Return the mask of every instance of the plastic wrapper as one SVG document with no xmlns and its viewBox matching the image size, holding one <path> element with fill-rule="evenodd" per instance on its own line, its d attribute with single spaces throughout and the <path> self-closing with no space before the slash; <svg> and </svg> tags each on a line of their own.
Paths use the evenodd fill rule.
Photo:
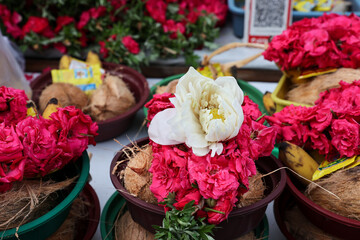
<svg viewBox="0 0 360 240">
<path fill-rule="evenodd" d="M 1 75 L 0 80 L 0 85 L 14 88 L 19 89 L 23 89 L 29 98 L 31 98 L 32 92 L 28 82 L 25 78 L 24 74 L 14 56 L 14 53 L 11 46 L 8 41 L 7 42 L 0 31 L 0 74 Z"/>
</svg>

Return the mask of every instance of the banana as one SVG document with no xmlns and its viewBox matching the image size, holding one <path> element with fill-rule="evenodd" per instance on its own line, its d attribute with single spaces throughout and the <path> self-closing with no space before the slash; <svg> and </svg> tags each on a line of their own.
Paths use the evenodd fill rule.
<svg viewBox="0 0 360 240">
<path fill-rule="evenodd" d="M 51 98 L 48 102 L 45 109 L 44 110 L 43 115 L 42 113 L 43 118 L 48 119 L 50 119 L 50 116 L 52 113 L 57 111 L 57 108 L 61 107 L 61 106 L 58 101 L 57 98 Z"/>
<path fill-rule="evenodd" d="M 35 103 L 31 100 L 29 100 L 26 105 L 27 109 L 27 116 L 39 117 L 37 116 L 39 116 L 38 113 Z"/>
<path fill-rule="evenodd" d="M 101 62 L 99 56 L 95 53 L 91 51 L 89 51 L 87 55 L 86 62 L 87 63 L 90 65 L 99 65 L 101 68 Z"/>
<path fill-rule="evenodd" d="M 272 93 L 267 91 L 263 96 L 263 102 L 265 107 L 267 111 L 270 115 L 274 114 L 276 110 L 276 105 L 274 101 L 272 100 L 271 95 Z"/>
<path fill-rule="evenodd" d="M 279 159 L 288 167 L 303 177 L 310 181 L 307 181 L 303 179 L 296 175 L 295 176 L 302 182 L 306 185 L 309 184 L 312 179 L 312 177 L 319 165 L 305 150 L 298 146 L 289 142 L 284 142 L 280 143 L 279 150 Z"/>
<path fill-rule="evenodd" d="M 72 57 L 71 57 L 67 55 L 63 55 L 60 60 L 59 65 L 59 69 L 69 69 L 70 64 L 72 60 Z"/>
</svg>

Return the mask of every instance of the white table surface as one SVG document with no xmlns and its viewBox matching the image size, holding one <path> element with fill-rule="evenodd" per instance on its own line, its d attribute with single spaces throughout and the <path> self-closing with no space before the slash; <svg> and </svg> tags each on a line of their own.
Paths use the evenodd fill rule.
<svg viewBox="0 0 360 240">
<path fill-rule="evenodd" d="M 106 202 L 115 191 L 115 189 L 110 180 L 110 164 L 117 151 L 121 149 L 121 145 L 113 140 L 109 140 L 104 142 L 99 143 L 95 146 L 89 146 L 88 151 L 93 154 L 90 164 L 90 174 L 92 178 L 90 182 L 91 185 L 95 190 L 99 198 L 101 210 L 105 206 Z M 145 116 L 142 109 L 138 111 L 134 121 L 130 129 L 120 136 L 116 138 L 121 144 L 126 145 L 132 140 L 136 140 L 147 136 L 146 127 L 140 129 Z M 282 234 L 279 229 L 274 218 L 273 211 L 273 203 L 271 202 L 268 206 L 266 213 L 269 223 L 269 240 L 281 240 L 286 239 Z M 269 91 L 273 91 L 278 83 L 252 82 L 248 82 L 262 92 Z M 99 226 L 92 240 L 101 240 L 100 229 Z M 150 87 L 161 79 L 148 79 Z"/>
</svg>

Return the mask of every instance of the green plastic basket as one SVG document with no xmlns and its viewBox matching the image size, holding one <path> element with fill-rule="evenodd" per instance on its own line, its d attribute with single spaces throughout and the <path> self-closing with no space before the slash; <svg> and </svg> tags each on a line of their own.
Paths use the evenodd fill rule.
<svg viewBox="0 0 360 240">
<path fill-rule="evenodd" d="M 88 153 L 84 151 L 81 158 L 74 163 L 70 163 L 62 169 L 54 173 L 55 177 L 64 178 L 64 174 L 68 177 L 74 177 L 79 175 L 79 177 L 74 186 L 74 187 L 69 194 L 63 194 L 59 193 L 59 197 L 63 197 L 63 199 L 58 205 L 48 212 L 42 216 L 34 220 L 19 227 L 18 231 L 14 228 L 0 232 L 0 239 L 8 239 L 15 240 L 19 239 L 24 240 L 39 240 L 46 239 L 56 231 L 66 219 L 71 208 L 72 203 L 78 196 L 84 187 L 87 182 L 89 174 L 90 167 Z M 15 237 L 16 232 L 20 238 Z"/>
<path fill-rule="evenodd" d="M 100 228 L 101 236 L 103 240 L 115 240 L 115 232 L 114 225 L 118 216 L 119 211 L 123 208 L 125 213 L 127 209 L 125 205 L 127 201 L 116 191 L 109 199 L 105 205 L 103 209 L 102 214 L 100 220 Z M 269 227 L 268 220 L 265 214 L 262 220 L 254 231 L 254 233 L 257 239 L 267 240 L 269 235 Z"/>
</svg>

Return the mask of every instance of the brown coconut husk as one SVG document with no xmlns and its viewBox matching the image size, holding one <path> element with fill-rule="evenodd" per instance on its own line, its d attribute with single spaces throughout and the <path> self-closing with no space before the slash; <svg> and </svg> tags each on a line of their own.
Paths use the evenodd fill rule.
<svg viewBox="0 0 360 240">
<path fill-rule="evenodd" d="M 115 226 L 115 239 L 118 240 L 151 240 L 155 239 L 153 234 L 149 232 L 142 227 L 137 223 L 133 221 L 129 212 L 127 211 L 116 221 Z"/>
<path fill-rule="evenodd" d="M 154 234 L 151 233 L 142 227 L 137 223 L 133 221 L 129 212 L 127 210 L 120 218 L 119 217 L 115 223 L 115 239 L 118 240 L 154 240 Z M 252 231 L 241 237 L 234 239 L 235 240 L 261 240 L 257 238 L 256 239 L 254 232 Z"/>
<path fill-rule="evenodd" d="M 117 116 L 127 111 L 136 104 L 135 98 L 130 90 L 124 81 L 120 77 L 108 74 L 107 74 L 103 82 L 103 84 L 92 93 L 89 105 L 83 110 L 87 113 L 96 121 L 103 121 Z"/>
<path fill-rule="evenodd" d="M 15 182 L 11 190 L 0 195 L 0 207 L 1 211 L 0 218 L 0 231 L 2 231 L 20 226 L 37 218 L 43 215 L 53 208 L 58 203 L 57 198 L 58 196 L 56 192 L 64 189 L 70 186 L 74 182 L 76 178 L 72 178 L 59 182 L 55 182 L 51 180 L 44 181 L 40 180 L 26 180 L 19 182 Z"/>
<path fill-rule="evenodd" d="M 320 180 L 315 183 L 310 183 L 307 188 L 305 193 L 312 201 L 326 209 L 342 216 L 357 220 L 360 220 L 360 166 L 358 166 L 353 168 L 342 170 L 337 171 L 326 178 Z M 329 191 L 338 197 L 333 196 L 316 185 L 317 184 Z"/>
<path fill-rule="evenodd" d="M 144 201 L 155 204 L 158 202 L 150 190 L 150 186 L 152 182 L 152 174 L 148 171 L 151 165 L 152 159 L 152 151 L 151 146 L 147 144 L 141 147 L 136 146 L 133 148 L 129 148 L 125 153 L 127 154 L 129 161 L 125 170 L 121 174 L 124 180 L 124 186 L 130 193 Z"/>
<path fill-rule="evenodd" d="M 167 85 L 163 86 L 158 86 L 155 93 L 157 94 L 170 93 L 175 93 L 177 84 L 179 80 L 180 79 L 175 79 L 177 80 L 170 81 Z"/>
<path fill-rule="evenodd" d="M 92 204 L 87 201 L 81 198 L 81 196 L 77 198 L 76 198 L 73 203 L 68 216 L 64 222 L 56 232 L 50 236 L 47 240 L 76 240 L 77 230 L 79 230 L 79 223 L 89 216 L 88 207 Z"/>
<path fill-rule="evenodd" d="M 344 68 L 340 68 L 335 72 L 322 75 L 315 77 L 310 81 L 297 85 L 286 94 L 286 99 L 296 102 L 305 104 L 314 105 L 315 101 L 319 98 L 320 93 L 329 89 L 340 87 L 339 82 L 344 81 L 350 83 L 356 80 L 360 79 L 360 69 Z"/>
<path fill-rule="evenodd" d="M 72 84 L 68 83 L 53 83 L 45 88 L 41 93 L 39 100 L 39 107 L 41 112 L 43 112 L 47 105 L 47 104 L 51 98 L 57 98 L 60 105 L 64 107 L 72 105 L 79 109 L 83 109 L 88 103 L 88 98 L 84 91 L 83 91 L 78 87 Z"/>
<path fill-rule="evenodd" d="M 239 197 L 239 202 L 237 203 L 237 207 L 239 208 L 250 205 L 259 201 L 264 198 L 264 192 L 266 188 L 266 187 L 262 179 L 263 177 L 264 176 L 260 173 L 258 171 L 256 175 L 249 178 L 249 191 Z"/>
<path fill-rule="evenodd" d="M 295 239 L 310 240 L 340 240 L 339 238 L 329 235 L 331 234 L 326 233 L 314 225 L 302 214 L 297 206 L 295 206 L 290 209 L 288 209 L 285 213 L 284 221 L 286 226 L 288 230 Z"/>
</svg>

